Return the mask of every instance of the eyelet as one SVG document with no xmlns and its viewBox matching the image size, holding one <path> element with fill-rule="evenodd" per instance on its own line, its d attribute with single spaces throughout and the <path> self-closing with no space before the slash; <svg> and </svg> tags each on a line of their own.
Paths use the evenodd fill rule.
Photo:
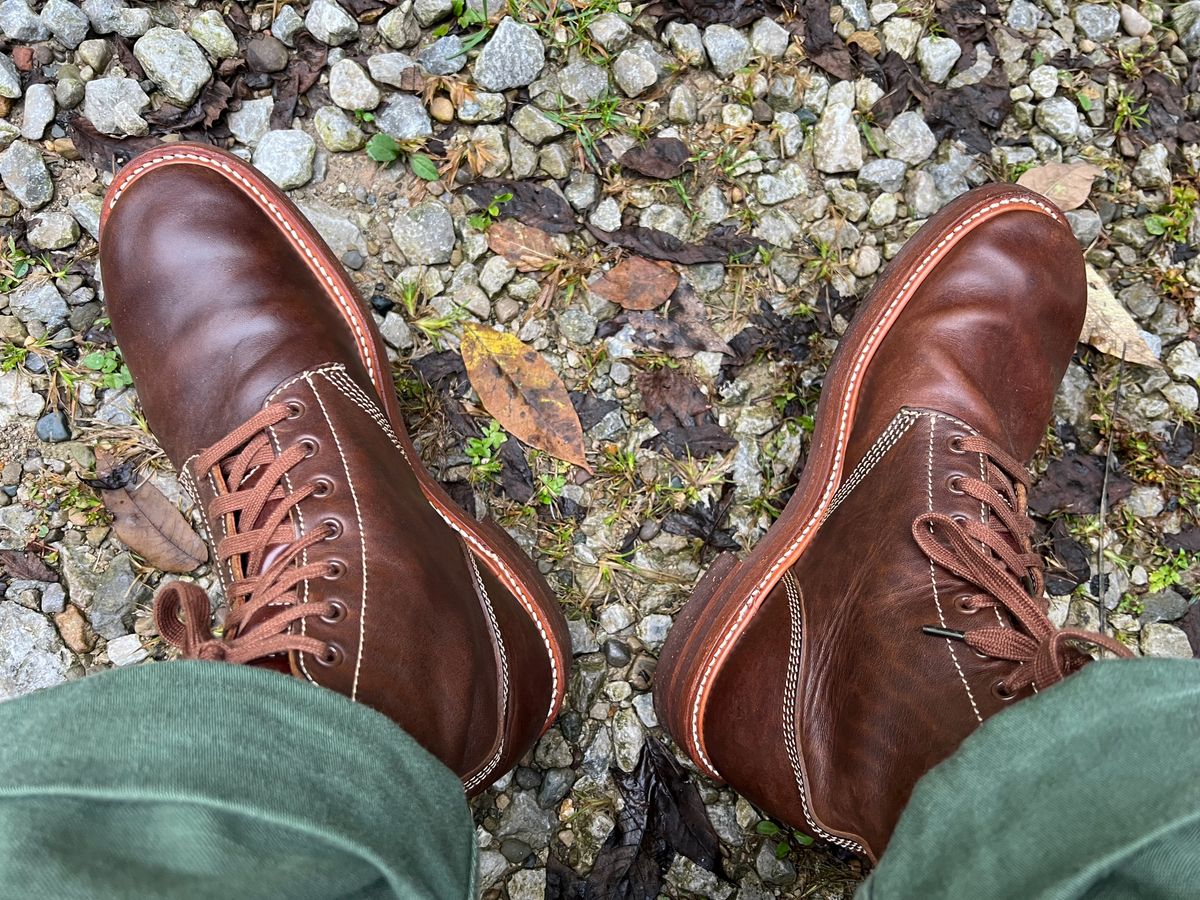
<svg viewBox="0 0 1200 900">
<path fill-rule="evenodd" d="M 946 482 L 946 488 L 951 494 L 961 495 L 965 493 L 961 486 L 962 475 L 955 473 L 947 477 Z"/>
<path fill-rule="evenodd" d="M 966 515 L 956 513 L 950 517 L 953 522 L 959 525 L 965 525 L 969 521 Z"/>
<path fill-rule="evenodd" d="M 289 411 L 287 418 L 292 420 L 300 418 L 306 410 L 305 404 L 297 400 L 290 400 L 286 405 Z"/>
<path fill-rule="evenodd" d="M 325 616 L 319 616 L 320 620 L 328 624 L 335 624 L 344 620 L 348 614 L 348 610 L 344 603 L 338 600 L 329 601 L 332 608 L 332 614 Z"/>
<path fill-rule="evenodd" d="M 305 438 L 299 441 L 299 445 L 305 450 L 305 458 L 312 458 L 318 452 L 319 446 L 316 440 L 309 438 Z"/>
<path fill-rule="evenodd" d="M 341 578 L 346 572 L 346 565 L 340 560 L 330 560 L 326 563 L 328 571 L 323 577 L 328 580 L 336 580 Z"/>
<path fill-rule="evenodd" d="M 336 519 L 331 518 L 323 521 L 322 524 L 328 532 L 324 540 L 334 540 L 340 537 L 343 531 L 342 523 Z"/>
<path fill-rule="evenodd" d="M 954 435 L 949 438 L 948 442 L 948 447 L 951 452 L 962 454 L 967 453 L 963 447 L 963 436 L 959 435 Z"/>
<path fill-rule="evenodd" d="M 330 642 L 332 643 L 327 644 L 326 653 L 323 655 L 315 657 L 315 661 L 320 665 L 328 668 L 340 665 L 344 659 L 344 652 L 339 644 Z"/>
<path fill-rule="evenodd" d="M 330 479 L 323 477 L 316 477 L 312 482 L 314 489 L 311 496 L 315 498 L 325 498 L 334 492 L 334 484 Z"/>
<path fill-rule="evenodd" d="M 1006 689 L 1002 681 L 997 681 L 992 685 L 991 692 L 994 697 L 1002 701 L 1008 701 L 1014 698 L 1017 694 Z"/>
<path fill-rule="evenodd" d="M 959 595 L 954 600 L 954 606 L 959 612 L 965 615 L 974 615 L 980 610 L 976 607 L 967 605 L 971 599 L 971 595 Z"/>
</svg>

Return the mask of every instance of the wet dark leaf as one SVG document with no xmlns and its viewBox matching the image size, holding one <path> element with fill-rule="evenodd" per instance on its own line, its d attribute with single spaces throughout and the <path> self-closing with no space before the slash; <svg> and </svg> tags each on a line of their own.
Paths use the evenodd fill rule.
<svg viewBox="0 0 1200 900">
<path fill-rule="evenodd" d="M 318 80 L 327 58 L 328 48 L 304 32 L 295 35 L 295 52 L 284 71 L 275 76 L 274 105 L 271 118 L 271 129 L 284 129 L 290 127 L 294 115 L 298 97 L 304 95 Z"/>
<path fill-rule="evenodd" d="M 633 256 L 625 259 L 587 287 L 591 293 L 626 309 L 637 310 L 650 310 L 661 306 L 678 287 L 679 275 L 666 263 L 650 261 L 641 257 Z"/>
<path fill-rule="evenodd" d="M 702 303 L 688 284 L 682 280 L 670 300 L 667 315 L 661 315 L 657 312 L 629 311 L 618 316 L 606 324 L 607 328 L 616 330 L 627 324 L 631 327 L 634 340 L 650 349 L 665 353 L 674 358 L 687 358 L 700 351 L 731 353 L 729 345 L 712 329 Z"/>
<path fill-rule="evenodd" d="M 927 93 L 917 67 L 893 51 L 889 51 L 882 60 L 877 70 L 869 73 L 886 93 L 872 107 L 873 120 L 881 127 L 886 127 L 898 115 L 905 110 L 911 99 L 927 96 Z"/>
<path fill-rule="evenodd" d="M 734 357 L 728 364 L 737 367 L 745 365 L 759 354 L 790 359 L 799 362 L 806 360 L 810 353 L 809 337 L 819 329 L 813 318 L 782 315 L 765 301 L 761 301 L 759 312 L 751 317 L 749 325 L 729 341 Z"/>
<path fill-rule="evenodd" d="M 128 72 L 130 77 L 143 82 L 147 78 L 144 70 L 134 54 L 130 43 L 124 38 L 118 35 L 112 35 L 114 46 L 118 60 L 123 68 Z"/>
<path fill-rule="evenodd" d="M 157 568 L 167 572 L 184 573 L 192 571 L 207 560 L 208 553 L 204 543 L 175 506 L 151 483 L 145 482 L 135 487 L 101 491 L 101 498 L 105 506 L 113 516 L 113 531 L 117 538 Z"/>
<path fill-rule="evenodd" d="M 831 0 L 803 0 L 798 4 L 799 14 L 790 26 L 801 36 L 806 57 L 813 63 L 839 79 L 851 80 L 857 77 L 857 71 L 847 45 L 837 33 L 830 19 Z"/>
<path fill-rule="evenodd" d="M 156 110 L 143 116 L 150 124 L 167 133 L 176 132 L 199 125 L 206 129 L 210 128 L 224 113 L 234 92 L 232 86 L 226 82 L 215 78 L 210 81 L 196 101 L 189 109 L 182 109 L 171 104 L 164 104 Z"/>
<path fill-rule="evenodd" d="M 679 458 L 687 456 L 704 457 L 724 453 L 738 444 L 715 420 L 711 405 L 694 376 L 678 368 L 665 367 L 638 375 L 637 384 L 642 396 L 645 411 L 660 433 L 643 444 L 658 451 L 666 451 Z"/>
<path fill-rule="evenodd" d="M 703 27 L 713 24 L 725 24 L 740 28 L 750 24 L 764 15 L 778 13 L 782 5 L 774 0 L 658 0 L 645 10 L 645 14 L 660 16 L 660 26 L 673 19 L 684 19 Z"/>
<path fill-rule="evenodd" d="M 116 172 L 135 156 L 144 151 L 160 146 L 160 138 L 151 136 L 139 137 L 115 138 L 98 131 L 88 120 L 81 116 L 74 116 L 67 122 L 67 131 L 77 151 L 95 168 L 101 171 Z"/>
<path fill-rule="evenodd" d="M 686 511 L 673 511 L 666 516 L 662 523 L 662 529 L 668 533 L 681 536 L 695 537 L 703 540 L 708 547 L 719 552 L 740 550 L 741 548 L 730 530 L 722 527 L 732 501 L 732 491 L 729 498 L 718 505 L 708 504 L 704 505 L 696 504 Z"/>
<path fill-rule="evenodd" d="M 935 6 L 935 14 L 942 31 L 959 45 L 961 54 L 952 71 L 959 72 L 973 65 L 976 59 L 976 46 L 981 43 L 988 45 L 991 52 L 995 54 L 996 49 L 988 28 L 998 19 L 999 11 L 994 0 L 938 0 Z"/>
<path fill-rule="evenodd" d="M 59 578 L 58 574 L 49 568 L 38 554 L 31 551 L 0 550 L 0 574 L 5 575 L 13 579 L 43 582 L 57 582 Z"/>
<path fill-rule="evenodd" d="M 679 853 L 706 869 L 721 875 L 719 842 L 696 788 L 685 771 L 655 738 L 646 740 L 635 771 L 629 775 L 614 769 L 612 775 L 624 802 L 616 824 L 599 851 L 590 874 L 584 879 L 552 857 L 547 866 L 546 900 L 656 900 L 662 887 L 664 875 Z"/>
<path fill-rule="evenodd" d="M 86 484 L 95 490 L 115 490 L 126 487 L 133 482 L 136 468 L 134 460 L 130 459 L 111 466 L 108 461 L 102 462 L 98 453 L 97 468 L 97 479 L 80 479 Z"/>
<path fill-rule="evenodd" d="M 500 179 L 491 179 L 472 183 L 462 189 L 480 207 L 485 207 L 502 195 L 511 194 L 512 198 L 499 205 L 501 216 L 514 218 L 547 232 L 567 234 L 577 232 L 578 224 L 571 206 L 559 192 L 532 182 Z"/>
<path fill-rule="evenodd" d="M 499 454 L 502 465 L 500 476 L 500 486 L 509 498 L 519 503 L 528 503 L 534 496 L 534 481 L 532 472 L 519 441 L 511 437 L 500 447 Z"/>
<path fill-rule="evenodd" d="M 684 171 L 691 154 L 685 143 L 677 138 L 661 137 L 652 139 L 641 145 L 630 148 L 620 158 L 620 162 L 623 167 L 652 178 L 667 179 L 676 177 Z"/>
<path fill-rule="evenodd" d="M 933 90 L 922 102 L 927 121 L 939 139 L 952 136 L 960 140 L 974 153 L 991 153 L 992 140 L 983 129 L 985 125 L 993 129 L 998 128 L 1012 108 L 1009 83 L 1002 67 L 996 66 L 981 82 L 953 90 L 945 89 Z"/>
<path fill-rule="evenodd" d="M 717 227 L 702 242 L 690 244 L 684 242 L 669 233 L 639 226 L 630 226 L 611 232 L 604 231 L 588 224 L 587 228 L 599 240 L 625 248 L 648 258 L 673 262 L 685 265 L 716 262 L 727 263 L 730 259 L 743 260 L 764 244 L 756 238 L 738 234 L 730 227 Z"/>
<path fill-rule="evenodd" d="M 593 394 L 576 391 L 570 391 L 569 396 L 578 415 L 582 426 L 585 431 L 591 429 L 613 410 L 619 408 L 619 403 L 614 400 L 599 398 Z"/>
<path fill-rule="evenodd" d="M 1070 535 L 1064 520 L 1060 518 L 1056 520 L 1050 530 L 1049 539 L 1051 553 L 1047 554 L 1046 582 L 1049 593 L 1060 596 L 1071 593 L 1078 585 L 1088 582 L 1091 577 L 1091 565 L 1086 551 L 1083 546 Z"/>
<path fill-rule="evenodd" d="M 456 505 L 474 517 L 476 511 L 475 494 L 469 481 L 455 481 L 453 482 L 442 482 L 442 485 Z"/>
<path fill-rule="evenodd" d="M 1028 508 L 1037 515 L 1048 516 L 1056 511 L 1077 514 L 1094 514 L 1099 510 L 1104 466 L 1104 459 L 1079 452 L 1071 452 L 1060 459 L 1052 460 L 1030 494 Z M 1108 498 L 1109 507 L 1128 496 L 1132 488 L 1131 482 L 1115 469 L 1110 471 Z"/>
<path fill-rule="evenodd" d="M 410 364 L 427 383 L 436 388 L 442 389 L 446 382 L 456 381 L 461 382 L 466 382 L 466 371 L 460 354 L 454 351 L 449 350 L 431 353 L 412 360 Z"/>
<path fill-rule="evenodd" d="M 1166 534 L 1162 536 L 1163 545 L 1172 551 L 1176 552 L 1182 550 L 1188 553 L 1200 553 L 1200 528 L 1193 526 L 1188 526 L 1176 534 Z"/>
</svg>

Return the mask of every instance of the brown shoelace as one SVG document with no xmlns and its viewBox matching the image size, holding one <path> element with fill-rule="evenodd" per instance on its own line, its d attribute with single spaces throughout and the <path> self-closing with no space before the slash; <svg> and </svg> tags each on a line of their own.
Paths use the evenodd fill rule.
<svg viewBox="0 0 1200 900">
<path fill-rule="evenodd" d="M 225 622 L 225 638 L 215 639 L 210 628 L 211 605 L 207 594 L 195 584 L 174 581 L 160 589 L 155 600 L 155 622 L 162 637 L 181 649 L 185 657 L 242 663 L 293 650 L 325 658 L 329 651 L 324 641 L 289 631 L 290 625 L 309 616 L 333 617 L 338 612 L 330 602 L 301 602 L 295 589 L 307 579 L 338 574 L 329 563 L 298 564 L 301 554 L 308 548 L 339 533 L 334 526 L 324 523 L 297 538 L 289 514 L 296 505 L 320 490 L 313 482 L 285 492 L 282 479 L 290 470 L 314 451 L 313 444 L 301 441 L 276 454 L 265 430 L 294 414 L 292 407 L 283 403 L 270 405 L 198 456 L 196 471 L 211 472 L 215 480 L 228 488 L 209 505 L 210 522 L 225 517 L 234 523 L 217 545 L 218 564 L 230 561 L 235 575 L 227 593 L 231 610 Z M 261 570 L 269 548 L 281 548 L 276 556 L 265 570 Z"/>
<path fill-rule="evenodd" d="M 1079 629 L 1056 629 L 1049 619 L 1043 595 L 1044 583 L 1043 560 L 1031 547 L 1034 524 L 1027 511 L 1028 473 L 1017 460 L 987 439 L 971 435 L 958 441 L 958 448 L 967 453 L 981 454 L 987 459 L 982 478 L 958 477 L 955 489 L 983 503 L 993 514 L 988 523 L 929 512 L 916 518 L 911 532 L 924 553 L 936 564 L 980 589 L 961 604 L 971 610 L 1000 607 L 1009 613 L 1016 627 L 983 626 L 960 633 L 931 627 L 927 633 L 963 639 L 972 649 L 986 656 L 1019 663 L 999 687 L 1009 696 L 1031 685 L 1040 690 L 1060 680 L 1086 662 L 1086 657 L 1073 649 L 1077 644 L 1099 647 L 1125 658 L 1133 654 L 1116 639 Z"/>
</svg>

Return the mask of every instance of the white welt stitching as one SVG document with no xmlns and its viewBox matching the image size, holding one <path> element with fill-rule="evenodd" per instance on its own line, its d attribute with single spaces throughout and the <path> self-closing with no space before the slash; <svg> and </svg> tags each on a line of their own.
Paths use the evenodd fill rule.
<svg viewBox="0 0 1200 900">
<path fill-rule="evenodd" d="M 934 509 L 932 488 L 933 472 L 933 455 L 934 435 L 938 416 L 932 414 L 929 418 L 929 432 L 927 466 L 927 510 L 932 513 Z M 982 725 L 982 717 L 958 659 L 953 642 L 947 637 L 945 643 L 978 722 Z M 947 627 L 937 585 L 935 565 L 931 557 L 929 561 L 932 592 L 941 628 Z M 928 528 L 933 531 L 932 524 Z"/>
<path fill-rule="evenodd" d="M 217 166 L 251 192 L 262 203 L 266 206 L 275 219 L 293 239 L 332 292 L 351 324 L 368 369 L 368 373 L 374 383 L 375 375 L 371 343 L 356 312 L 354 302 L 344 294 L 336 279 L 315 254 L 303 236 L 293 228 L 280 208 L 249 179 L 221 159 L 193 152 L 162 153 L 153 157 L 129 172 L 115 191 L 109 204 L 111 210 L 133 180 L 143 172 L 161 162 L 184 159 Z"/>
<path fill-rule="evenodd" d="M 317 389 L 311 375 L 305 379 L 308 383 L 320 407 L 326 422 L 333 436 L 346 476 L 348 486 L 354 506 L 358 528 L 362 562 L 362 586 L 361 603 L 359 611 L 359 643 L 350 698 L 355 701 L 365 649 L 365 620 L 367 608 L 368 582 L 368 559 L 364 528 L 361 510 L 349 464 L 336 428 Z"/>
<path fill-rule="evenodd" d="M 862 853 L 863 849 L 859 843 L 832 835 L 817 825 L 810 811 L 808 798 L 801 768 L 796 737 L 796 714 L 803 631 L 798 586 L 795 578 L 789 569 L 782 578 L 786 593 L 791 625 L 789 648 L 789 659 L 785 684 L 785 706 L 783 720 L 786 750 L 790 761 L 801 800 L 801 808 L 808 824 L 816 834 L 833 844 Z"/>
<path fill-rule="evenodd" d="M 703 750 L 700 732 L 701 705 L 707 684 L 730 642 L 741 632 L 743 622 L 764 589 L 775 581 L 776 575 L 814 527 L 819 524 L 828 500 L 836 488 L 848 433 L 850 407 L 858 380 L 875 344 L 890 326 L 894 314 L 910 288 L 938 256 L 943 248 L 978 219 L 998 209 L 1017 203 L 1034 206 L 1056 221 L 1061 221 L 1057 210 L 1032 197 L 1005 197 L 985 205 L 961 221 L 946 233 L 911 272 L 869 334 L 854 362 L 840 410 L 833 465 L 814 514 L 759 580 L 749 594 L 708 659 L 692 703 L 691 728 L 692 745 L 695 749 L 699 762 L 715 774 L 716 768 Z"/>
<path fill-rule="evenodd" d="M 494 610 L 491 599 L 482 580 L 475 557 L 468 548 L 464 548 L 478 594 L 483 601 L 497 645 L 501 666 L 501 687 L 502 691 L 500 713 L 501 740 L 498 749 L 487 765 L 464 783 L 464 788 L 469 791 L 486 779 L 500 762 L 506 747 L 508 703 L 510 678 L 507 657 L 503 637 Z"/>
</svg>

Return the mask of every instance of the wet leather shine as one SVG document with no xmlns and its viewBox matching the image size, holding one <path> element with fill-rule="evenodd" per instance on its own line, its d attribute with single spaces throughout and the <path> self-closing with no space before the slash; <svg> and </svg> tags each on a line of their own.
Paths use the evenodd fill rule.
<svg viewBox="0 0 1200 900">
<path fill-rule="evenodd" d="M 268 430 L 276 451 L 301 442 L 313 452 L 286 475 L 286 489 L 316 482 L 321 490 L 297 504 L 290 518 L 297 537 L 319 525 L 331 525 L 337 534 L 305 551 L 304 563 L 329 562 L 337 574 L 305 581 L 297 592 L 303 600 L 336 600 L 345 611 L 328 619 L 309 617 L 292 626 L 335 647 L 329 660 L 294 651 L 283 663 L 296 676 L 344 694 L 389 716 L 462 777 L 472 793 L 485 787 L 513 766 L 543 731 L 555 709 L 551 641 L 480 553 L 475 553 L 432 504 L 415 472 L 420 463 L 397 440 L 394 396 L 385 402 L 378 384 L 391 384 L 391 371 L 370 317 L 356 295 L 349 295 L 370 334 L 359 335 L 296 237 L 231 172 L 250 172 L 247 166 L 211 148 L 168 145 L 200 154 L 200 161 L 155 161 L 168 146 L 133 160 L 125 172 L 143 167 L 134 181 L 119 172 L 107 200 L 100 247 L 106 301 L 115 334 L 130 369 L 148 424 L 204 511 L 211 541 L 224 537 L 231 522 L 209 517 L 207 507 L 221 489 L 220 479 L 195 468 L 196 455 L 271 403 L 288 403 L 294 414 Z M 301 216 L 277 190 L 258 187 L 293 222 Z M 219 567 L 224 586 L 239 575 L 236 561 Z M 322 266 L 338 266 L 323 244 L 314 250 Z"/>
<path fill-rule="evenodd" d="M 1054 396 L 1080 332 L 1086 301 L 1084 266 L 1077 242 L 1059 215 L 1016 205 L 981 222 L 938 259 L 880 342 L 861 377 L 839 484 L 858 479 L 816 529 L 810 544 L 775 584 L 715 675 L 701 725 L 708 755 L 722 777 L 773 816 L 877 860 L 918 778 L 950 754 L 984 720 L 1029 692 L 1004 700 L 992 688 L 1015 664 L 983 657 L 962 643 L 922 634 L 925 625 L 967 630 L 986 617 L 1011 628 L 1005 613 L 994 609 L 960 610 L 954 601 L 978 590 L 930 562 L 911 532 L 915 518 L 930 511 L 979 521 L 988 515 L 979 502 L 954 490 L 955 475 L 981 476 L 983 455 L 956 450 L 955 438 L 979 433 L 1027 464 L 1045 433 Z M 911 270 L 911 257 L 887 272 L 872 296 L 895 291 Z M 912 241 L 934 245 L 954 220 L 931 221 Z M 821 404 L 843 404 L 844 386 L 826 384 Z M 844 339 L 838 353 L 852 353 L 863 340 L 861 331 Z M 741 565 L 765 570 L 774 560 L 753 553 Z M 983 189 L 983 199 L 1024 193 L 1010 187 Z M 971 195 L 957 202 L 970 210 Z"/>
</svg>

